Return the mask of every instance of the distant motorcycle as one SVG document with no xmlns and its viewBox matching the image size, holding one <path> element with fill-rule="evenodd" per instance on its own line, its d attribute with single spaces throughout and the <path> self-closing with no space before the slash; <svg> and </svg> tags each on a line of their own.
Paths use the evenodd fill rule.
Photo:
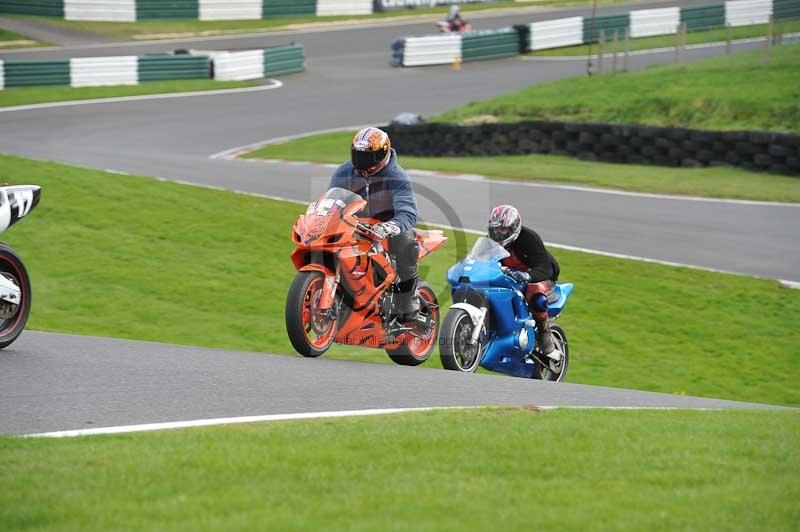
<svg viewBox="0 0 800 532">
<path fill-rule="evenodd" d="M 434 24 L 441 33 L 461 33 L 468 32 L 472 30 L 472 25 L 469 23 L 461 21 L 455 22 L 457 21 L 440 20 Z"/>
<path fill-rule="evenodd" d="M 384 349 L 396 364 L 415 366 L 427 361 L 435 347 L 439 329 L 439 305 L 433 289 L 421 279 L 416 288 L 421 310 L 412 318 L 391 314 L 397 292 L 394 258 L 386 251 L 386 237 L 375 226 L 378 220 L 358 219 L 357 215 L 368 203 L 359 195 L 341 188 L 332 188 L 310 206 L 297 220 L 291 234 L 296 247 L 291 257 L 298 272 L 287 294 L 285 312 L 287 333 L 294 348 L 304 357 L 319 357 L 335 343 Z M 420 259 L 443 246 L 447 240 L 442 231 L 415 230 Z"/>
<path fill-rule="evenodd" d="M 15 341 L 23 331 L 29 315 L 31 306 L 31 287 L 29 275 L 21 259 L 13 249 L 6 244 L 0 243 L 0 349 L 7 347 Z M 0 186 L 0 233 L 6 230 L 31 212 L 40 203 L 41 187 L 33 185 L 19 185 L 17 186 Z"/>
<path fill-rule="evenodd" d="M 465 372 L 475 372 L 479 366 L 489 370 L 514 376 L 562 382 L 567 371 L 569 358 L 567 336 L 561 327 L 551 325 L 552 336 L 563 354 L 558 362 L 543 355 L 536 344 L 536 326 L 523 293 L 526 285 L 515 280 L 499 262 L 510 254 L 496 242 L 486 237 L 480 237 L 466 258 L 449 269 L 447 276 L 452 288 L 452 305 L 442 325 L 440 335 L 440 355 L 443 366 L 447 369 Z M 561 314 L 573 287 L 571 283 L 556 285 L 548 310 L 551 321 Z"/>
</svg>

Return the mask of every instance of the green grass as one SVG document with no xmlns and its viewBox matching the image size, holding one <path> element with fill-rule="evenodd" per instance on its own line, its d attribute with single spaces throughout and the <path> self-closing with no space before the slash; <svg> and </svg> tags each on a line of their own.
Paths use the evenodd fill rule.
<svg viewBox="0 0 800 532">
<path fill-rule="evenodd" d="M 257 82 L 251 81 L 225 82 L 210 80 L 179 80 L 177 81 L 151 82 L 128 86 L 88 87 L 73 88 L 69 87 L 28 87 L 10 88 L 0 91 L 0 107 L 78 100 L 133 96 L 182 92 L 207 91 L 258 86 Z"/>
<path fill-rule="evenodd" d="M 798 471 L 800 467 L 800 418 L 796 412 L 682 411 L 553 411 L 538 413 L 522 409 L 487 409 L 481 410 L 420 413 L 387 417 L 245 425 L 142 434 L 58 440 L 0 438 L 0 527 L 4 530 L 400 530 L 428 531 L 499 530 L 796 530 L 800 527 Z"/>
<path fill-rule="evenodd" d="M 629 50 L 632 51 L 672 47 L 676 45 L 677 35 L 660 36 L 631 39 L 629 43 Z M 714 30 L 689 32 L 686 36 L 687 45 L 726 41 L 727 37 L 727 29 L 718 29 Z M 587 45 L 574 46 L 537 51 L 529 54 L 533 56 L 586 56 L 591 48 Z M 731 28 L 731 38 L 735 40 L 766 36 L 767 25 L 761 25 L 743 26 Z M 800 31 L 800 20 L 791 20 L 778 23 L 776 27 L 782 27 L 784 32 Z M 604 53 L 609 54 L 613 53 L 613 35 L 606 35 L 607 40 Z M 624 34 L 619 34 L 618 39 L 617 51 L 622 54 L 624 50 Z M 598 44 L 594 43 L 591 47 L 592 54 L 598 54 Z"/>
<path fill-rule="evenodd" d="M 286 291 L 295 273 L 288 257 L 293 248 L 288 231 L 303 206 L 242 195 L 0 155 L 0 182 L 43 184 L 42 206 L 2 237 L 20 251 L 29 268 L 34 285 L 34 304 L 29 325 L 33 329 L 280 353 L 292 353 L 284 328 L 283 310 Z M 561 322 L 570 336 L 572 360 L 568 379 L 574 382 L 775 403 L 800 405 L 800 328 L 800 291 L 780 288 L 777 282 L 616 259 L 553 249 L 562 266 L 562 280 L 576 283 L 576 290 Z M 442 304 L 449 304 L 444 278 L 447 268 L 460 258 L 468 242 L 451 234 L 447 247 L 425 259 L 426 277 L 442 295 Z M 390 363 L 383 351 L 338 347 L 328 356 Z M 425 365 L 440 368 L 437 355 Z"/>
<path fill-rule="evenodd" d="M 530 87 L 485 101 L 471 103 L 438 116 L 436 120 L 444 122 L 462 122 L 476 116 L 492 115 L 505 122 L 535 119 L 645 124 L 715 130 L 761 130 L 800 133 L 800 85 L 797 81 L 800 70 L 800 45 L 787 45 L 773 50 L 771 64 L 764 64 L 762 50 L 706 59 L 683 66 L 657 66 L 641 71 L 602 76 L 573 78 Z"/>
<path fill-rule="evenodd" d="M 17 48 L 39 46 L 45 46 L 47 43 L 40 42 L 29 38 L 25 36 L 0 28 L 0 51 Z"/>
<path fill-rule="evenodd" d="M 148 20 L 131 23 L 97 22 L 87 21 L 66 21 L 62 19 L 43 17 L 22 17 L 22 18 L 64 27 L 101 34 L 123 39 L 145 39 L 172 38 L 173 34 L 194 35 L 267 31 L 276 31 L 296 28 L 302 25 L 307 25 L 401 18 L 407 17 L 438 15 L 445 16 L 448 9 L 447 5 L 433 8 L 421 8 L 406 10 L 399 10 L 377 13 L 371 15 L 318 17 L 314 16 L 286 17 L 258 20 L 212 21 L 188 20 Z M 490 4 L 468 4 L 461 7 L 462 12 L 469 21 L 469 13 L 506 8 L 541 7 L 561 8 L 591 5 L 591 0 L 534 0 L 527 2 L 517 2 L 510 0 L 501 0 Z M 625 3 L 625 0 L 599 0 L 598 5 Z M 478 30 L 481 26 L 481 20 L 475 20 L 474 23 Z M 634 6 L 638 1 L 628 2 Z M 432 25 L 431 34 L 435 31 Z"/>
<path fill-rule="evenodd" d="M 400 163 L 407 168 L 455 173 L 478 174 L 492 178 L 589 185 L 644 192 L 773 201 L 800 202 L 800 178 L 753 172 L 730 167 L 694 168 L 680 168 L 616 164 L 582 161 L 568 157 L 545 155 L 478 157 L 409 157 L 401 155 Z M 308 137 L 266 147 L 248 154 L 244 157 L 337 163 L 342 162 L 342 157 L 355 132 L 337 132 Z"/>
</svg>

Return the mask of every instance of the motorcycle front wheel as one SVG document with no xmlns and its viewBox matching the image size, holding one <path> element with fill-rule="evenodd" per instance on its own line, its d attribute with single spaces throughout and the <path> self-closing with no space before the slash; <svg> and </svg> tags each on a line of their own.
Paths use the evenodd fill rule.
<svg viewBox="0 0 800 532">
<path fill-rule="evenodd" d="M 31 285 L 27 271 L 21 259 L 12 248 L 0 242 L 0 274 L 20 288 L 21 295 L 19 303 L 0 301 L 0 349 L 5 348 L 14 342 L 23 331 L 29 316 L 31 305 Z"/>
<path fill-rule="evenodd" d="M 337 321 L 329 318 L 322 313 L 319 307 L 325 281 L 325 277 L 321 272 L 298 272 L 288 292 L 285 307 L 285 320 L 287 332 L 291 343 L 298 353 L 305 357 L 318 357 L 325 353 L 333 344 L 337 327 Z"/>
<path fill-rule="evenodd" d="M 561 350 L 563 357 L 558 363 L 554 363 L 551 359 L 542 356 L 543 361 L 548 362 L 551 366 L 543 366 L 537 361 L 534 366 L 532 378 L 542 380 L 556 382 L 562 382 L 567 372 L 569 360 L 569 348 L 566 335 L 562 328 L 554 325 L 550 327 L 553 339 Z"/>
<path fill-rule="evenodd" d="M 474 329 L 473 323 L 469 314 L 464 309 L 451 309 L 448 313 L 442 326 L 440 349 L 440 357 L 442 364 L 445 369 L 463 372 L 476 372 L 479 366 L 483 352 L 483 346 L 480 336 L 476 344 L 470 344 Z"/>
</svg>

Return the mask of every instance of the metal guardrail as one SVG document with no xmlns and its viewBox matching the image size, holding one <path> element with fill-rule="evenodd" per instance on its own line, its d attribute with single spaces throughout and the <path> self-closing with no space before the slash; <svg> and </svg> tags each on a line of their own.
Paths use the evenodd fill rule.
<svg viewBox="0 0 800 532">
<path fill-rule="evenodd" d="M 68 86 L 77 87 L 131 85 L 147 82 L 187 79 L 213 79 L 222 81 L 249 80 L 305 71 L 305 59 L 303 45 L 291 45 L 271 48 L 233 52 L 217 51 L 200 52 L 196 51 L 189 54 L 76 58 L 70 60 L 50 61 L 0 61 L 0 89 L 16 87 L 47 86 Z"/>
<path fill-rule="evenodd" d="M 728 26 L 733 27 L 768 23 L 771 16 L 777 21 L 800 18 L 800 0 L 730 0 L 724 3 L 696 6 L 635 10 L 628 13 L 590 17 L 575 17 L 537 22 L 528 25 L 489 32 L 467 33 L 460 36 L 444 35 L 405 38 L 393 43 L 391 64 L 397 66 L 417 66 L 453 63 L 457 60 L 465 61 L 513 56 L 519 53 L 592 43 L 597 42 L 602 32 L 608 40 L 616 35 L 621 39 L 627 34 L 632 38 L 677 34 L 681 25 L 685 25 L 687 31 L 716 29 Z M 461 50 L 454 50 L 457 37 L 461 39 Z M 518 45 L 515 49 L 511 33 L 515 33 Z"/>
<path fill-rule="evenodd" d="M 374 13 L 374 0 L 0 0 L 0 14 L 22 14 L 60 17 L 69 20 L 81 20 L 126 22 L 157 19 L 247 20 L 292 16 L 320 16 L 365 15 Z"/>
</svg>

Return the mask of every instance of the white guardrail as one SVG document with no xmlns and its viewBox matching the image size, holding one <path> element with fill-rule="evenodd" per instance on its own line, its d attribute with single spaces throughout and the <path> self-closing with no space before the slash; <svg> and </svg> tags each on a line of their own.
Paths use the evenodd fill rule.
<svg viewBox="0 0 800 532">
<path fill-rule="evenodd" d="M 241 81 L 259 79 L 265 77 L 265 62 L 263 50 L 249 50 L 240 52 L 202 52 L 202 55 L 207 55 L 212 58 L 214 67 L 214 79 L 220 81 Z"/>
<path fill-rule="evenodd" d="M 592 17 L 574 17 L 536 22 L 528 25 L 514 26 L 520 37 L 521 51 L 525 51 L 525 39 L 527 39 L 527 51 L 533 51 L 580 45 L 590 41 L 596 42 L 599 31 L 605 31 L 607 38 L 612 32 L 629 31 L 631 38 L 636 38 L 677 34 L 682 23 L 688 21 L 689 29 L 707 29 L 764 24 L 768 23 L 773 13 L 773 0 L 730 0 L 704 5 L 634 10 L 624 14 L 598 16 L 595 22 L 598 26 L 594 31 L 589 25 L 594 23 Z M 473 60 L 480 59 L 481 45 L 489 48 L 500 45 L 496 43 L 482 43 L 482 34 L 471 32 L 461 35 L 434 35 L 401 39 L 393 43 L 391 64 L 398 66 L 420 66 L 452 63 L 459 59 Z M 781 0 L 781 9 L 777 16 L 787 19 L 792 17 L 793 10 L 800 12 L 800 0 Z M 462 51 L 466 46 L 468 54 Z M 492 58 L 491 53 L 484 58 Z"/>
<path fill-rule="evenodd" d="M 139 84 L 138 71 L 138 56 L 119 56 L 117 57 L 75 58 L 70 59 L 70 65 L 71 87 L 79 87 L 125 85 L 135 85 Z"/>
<path fill-rule="evenodd" d="M 677 29 L 681 22 L 680 11 L 680 7 L 672 7 L 670 8 L 653 9 L 632 11 L 630 14 L 630 37 L 635 38 L 662 35 L 673 34 L 677 33 Z"/>
<path fill-rule="evenodd" d="M 404 66 L 420 66 L 452 63 L 461 58 L 462 50 L 462 37 L 459 35 L 442 35 L 440 36 L 416 37 L 410 37 L 405 40 L 405 49 L 403 63 Z"/>
<path fill-rule="evenodd" d="M 5 85 L 4 67 L 3 66 L 4 62 L 0 59 L 0 90 L 4 89 Z"/>
<path fill-rule="evenodd" d="M 353 15 L 368 15 L 373 13 L 373 0 L 317 0 L 316 16 Z"/>
<path fill-rule="evenodd" d="M 726 24 L 733 26 L 741 26 L 767 23 L 770 17 L 773 13 L 773 4 L 772 0 L 734 0 L 725 2 L 725 10 Z"/>
<path fill-rule="evenodd" d="M 198 5 L 199 9 L 199 20 L 231 20 L 262 19 L 262 14 L 263 4 L 262 0 L 200 0 Z"/>
<path fill-rule="evenodd" d="M 534 23 L 530 25 L 531 37 L 530 50 L 539 50 L 584 44 L 583 43 L 583 17 L 573 17 Z"/>
<path fill-rule="evenodd" d="M 137 20 L 136 7 L 136 0 L 66 0 L 64 3 L 64 19 L 69 20 L 104 21 L 123 22 L 132 22 Z"/>
</svg>

